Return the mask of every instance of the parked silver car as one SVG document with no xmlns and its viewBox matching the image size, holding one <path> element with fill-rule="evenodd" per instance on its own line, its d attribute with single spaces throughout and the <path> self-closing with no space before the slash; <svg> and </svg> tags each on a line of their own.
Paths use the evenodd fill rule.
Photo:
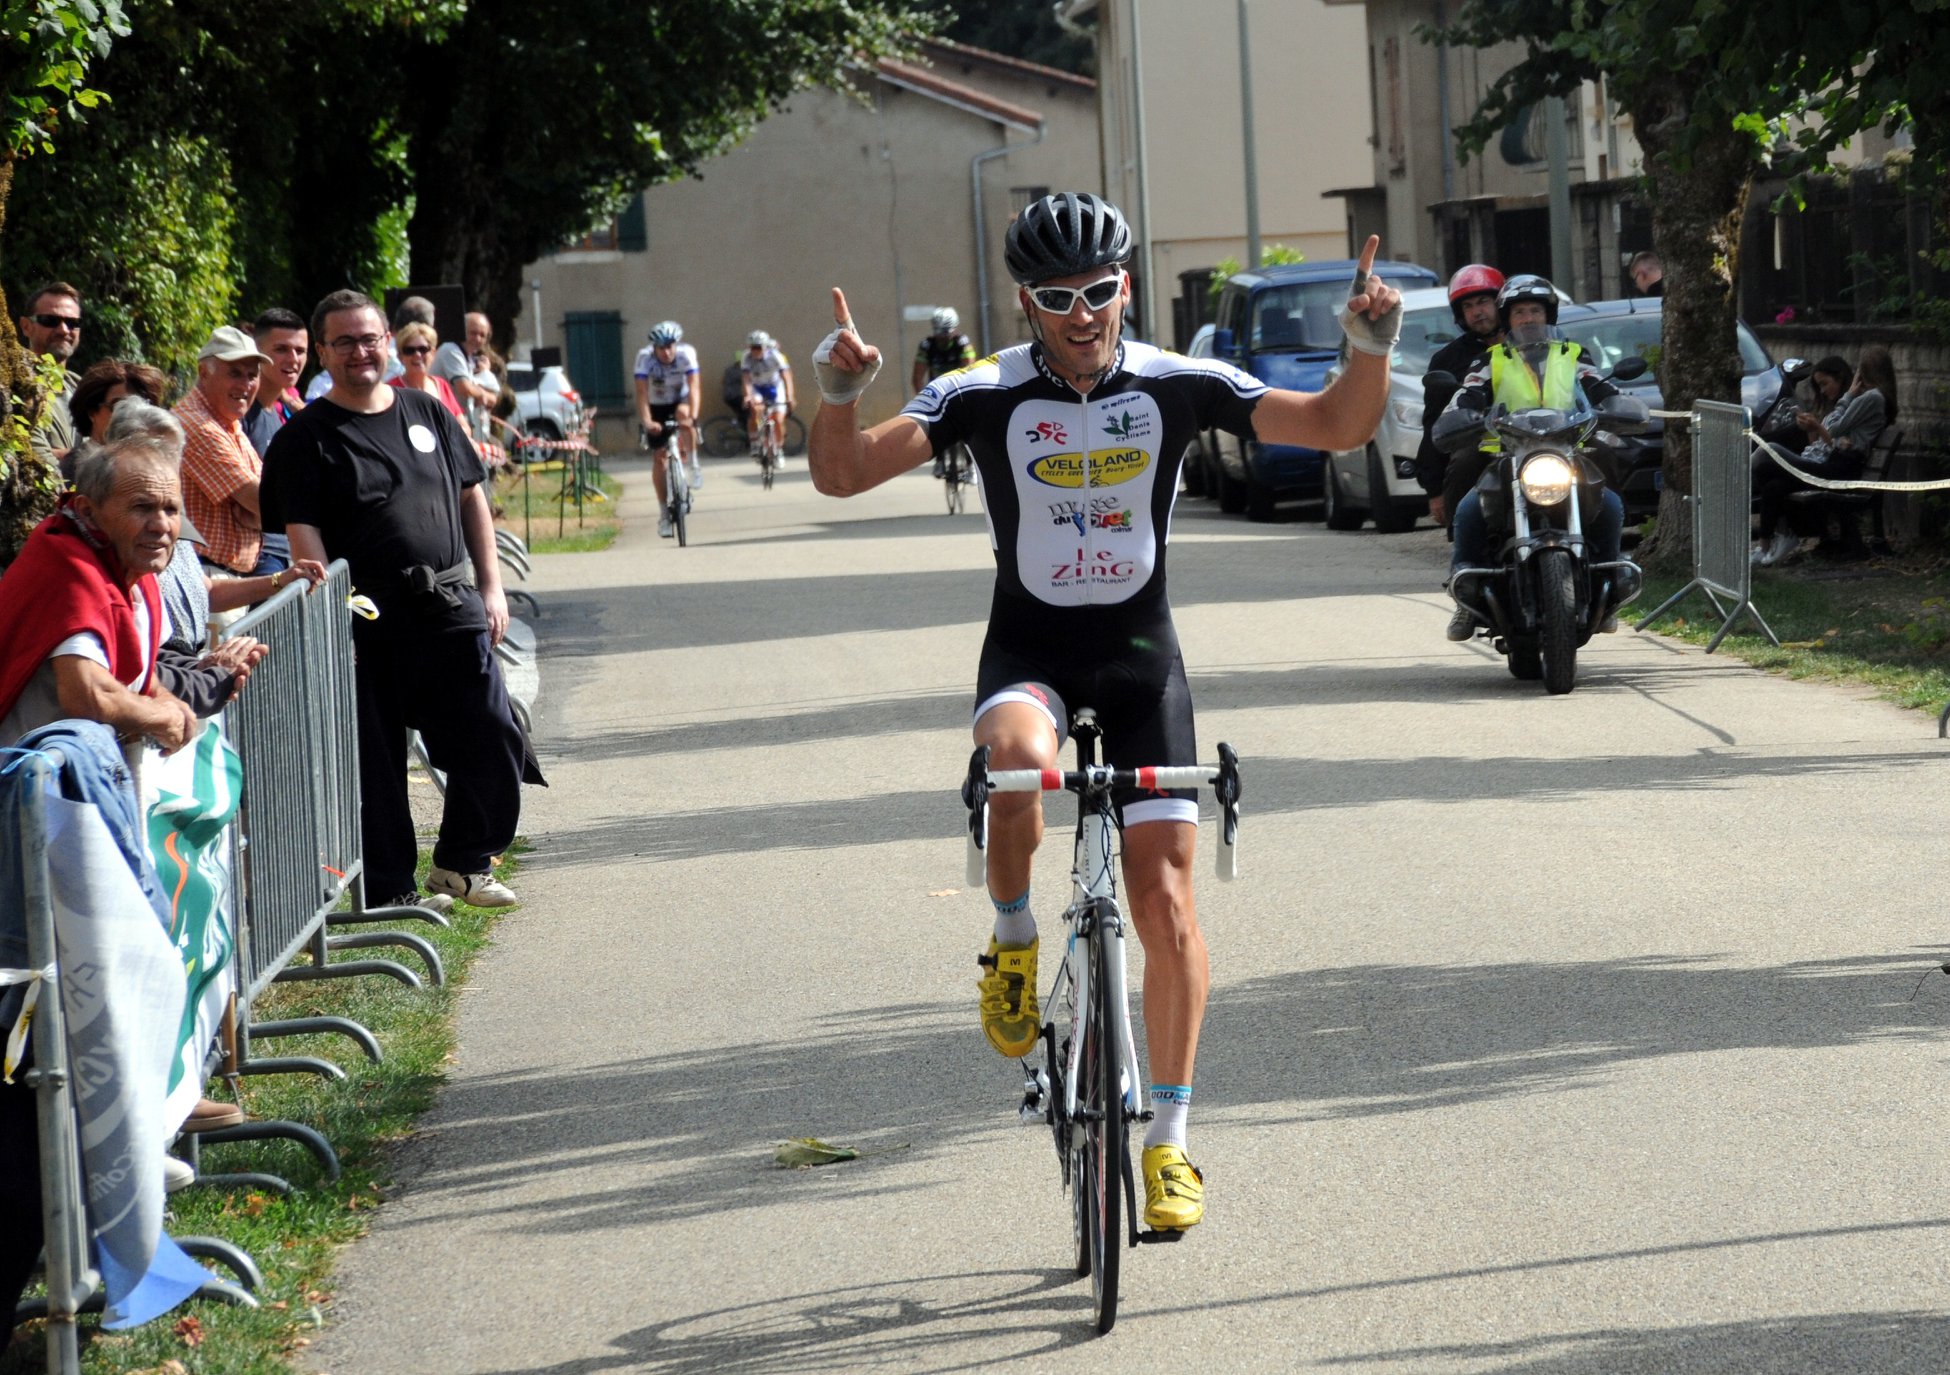
<svg viewBox="0 0 1950 1375">
<path fill-rule="evenodd" d="M 561 439 L 575 432 L 582 420 L 582 399 L 562 366 L 550 366 L 543 369 L 538 384 L 532 364 L 526 361 L 511 361 L 506 364 L 509 384 L 517 402 L 517 422 L 528 435 L 549 439 Z"/>
<path fill-rule="evenodd" d="M 1404 291 L 1402 334 L 1392 360 L 1388 400 L 1374 438 L 1365 447 L 1330 453 L 1324 492 L 1324 520 L 1331 529 L 1354 530 L 1371 517 L 1379 531 L 1398 532 L 1410 529 L 1427 513 L 1429 500 L 1415 479 L 1415 457 L 1422 437 L 1423 377 L 1435 352 L 1459 334 L 1444 287 Z"/>
</svg>

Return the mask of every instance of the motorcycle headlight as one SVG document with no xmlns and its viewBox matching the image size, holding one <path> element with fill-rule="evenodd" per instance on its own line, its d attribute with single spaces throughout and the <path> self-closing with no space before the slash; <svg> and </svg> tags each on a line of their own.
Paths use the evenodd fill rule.
<svg viewBox="0 0 1950 1375">
<path fill-rule="evenodd" d="M 1574 479 L 1573 469 L 1566 457 L 1551 453 L 1539 453 L 1526 461 L 1520 473 L 1520 481 L 1526 501 L 1533 505 L 1546 507 L 1560 504 L 1567 500 L 1571 492 Z"/>
</svg>

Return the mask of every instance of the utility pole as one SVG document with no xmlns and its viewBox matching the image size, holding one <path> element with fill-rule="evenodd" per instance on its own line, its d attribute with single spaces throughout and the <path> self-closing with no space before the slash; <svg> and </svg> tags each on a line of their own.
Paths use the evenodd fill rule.
<svg viewBox="0 0 1950 1375">
<path fill-rule="evenodd" d="M 1248 0 L 1237 0 L 1237 20 L 1242 106 L 1247 255 L 1246 270 L 1256 270 L 1261 264 L 1262 253 L 1258 198 L 1255 123 L 1249 37 Z"/>
</svg>

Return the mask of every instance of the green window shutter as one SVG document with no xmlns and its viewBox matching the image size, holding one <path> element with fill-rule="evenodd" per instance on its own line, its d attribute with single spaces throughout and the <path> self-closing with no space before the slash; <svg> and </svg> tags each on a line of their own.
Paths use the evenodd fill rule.
<svg viewBox="0 0 1950 1375">
<path fill-rule="evenodd" d="M 639 193 L 630 200 L 617 222 L 617 248 L 626 252 L 647 252 L 647 227 L 643 195 Z"/>
<path fill-rule="evenodd" d="M 630 405 L 630 389 L 622 345 L 623 317 L 619 311 L 570 311 L 565 318 L 566 367 L 570 378 L 587 405 L 611 411 Z"/>
</svg>

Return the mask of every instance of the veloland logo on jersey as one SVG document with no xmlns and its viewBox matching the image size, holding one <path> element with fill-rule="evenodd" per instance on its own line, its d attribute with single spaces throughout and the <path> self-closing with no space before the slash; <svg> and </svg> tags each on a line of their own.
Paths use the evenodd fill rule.
<svg viewBox="0 0 1950 1375">
<path fill-rule="evenodd" d="M 1092 451 L 1088 457 L 1088 485 L 1092 487 L 1115 486 L 1135 479 L 1148 468 L 1152 456 L 1143 449 L 1117 448 Z M 1048 486 L 1073 489 L 1086 486 L 1085 456 L 1075 453 L 1045 455 L 1033 460 L 1026 466 L 1029 477 Z"/>
</svg>

